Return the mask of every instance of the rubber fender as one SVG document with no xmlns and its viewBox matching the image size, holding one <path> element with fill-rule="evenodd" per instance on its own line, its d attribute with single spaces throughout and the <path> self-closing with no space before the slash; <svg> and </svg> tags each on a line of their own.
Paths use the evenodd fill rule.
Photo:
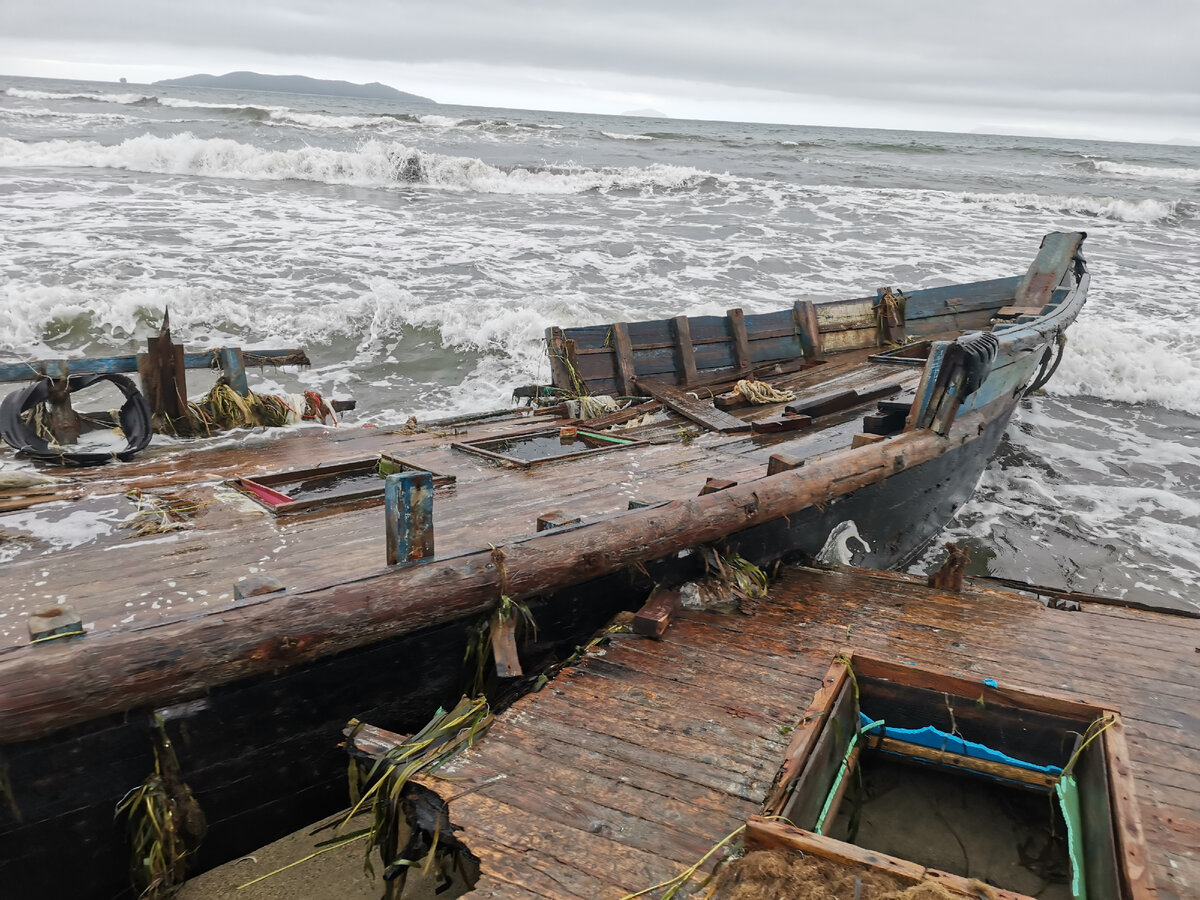
<svg viewBox="0 0 1200 900">
<path fill-rule="evenodd" d="M 19 453 L 39 459 L 70 465 L 86 466 L 106 463 L 116 458 L 126 462 L 149 444 L 153 433 L 150 410 L 142 394 L 130 378 L 119 374 L 98 373 L 86 375 L 73 375 L 68 377 L 68 393 L 74 393 L 101 381 L 107 381 L 115 385 L 126 398 L 118 413 L 118 420 L 127 439 L 127 446 L 119 452 L 73 452 L 65 448 L 53 447 L 21 419 L 22 414 L 48 399 L 54 379 L 45 376 L 23 388 L 8 394 L 0 405 L 0 437 Z"/>
<path fill-rule="evenodd" d="M 965 371 L 965 377 L 961 394 L 964 398 L 975 392 L 987 379 L 999 348 L 999 342 L 995 335 L 989 332 L 977 332 L 958 339 L 955 344 L 960 350 Z"/>
</svg>

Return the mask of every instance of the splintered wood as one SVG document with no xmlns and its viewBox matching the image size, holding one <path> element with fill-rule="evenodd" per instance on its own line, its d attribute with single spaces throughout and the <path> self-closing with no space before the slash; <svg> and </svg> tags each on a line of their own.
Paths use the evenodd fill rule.
<svg viewBox="0 0 1200 900">
<path fill-rule="evenodd" d="M 741 616 L 679 610 L 668 594 L 647 608 L 671 607 L 670 624 L 658 640 L 618 634 L 502 715 L 482 741 L 424 783 L 447 799 L 456 834 L 481 861 L 482 873 L 474 897 L 618 898 L 679 875 L 726 836 L 760 812 L 787 749 L 792 730 L 818 690 L 835 654 L 848 650 L 1012 687 L 1121 709 L 1135 794 L 1148 847 L 1150 874 L 1161 898 L 1193 897 L 1200 888 L 1200 753 L 1200 721 L 1192 714 L 1200 694 L 1195 658 L 1200 622 L 1161 614 L 1087 605 L 1082 613 L 1049 609 L 1032 599 L 968 584 L 960 595 L 932 589 L 909 576 L 852 570 L 787 569 L 766 600 L 743 603 Z"/>
</svg>

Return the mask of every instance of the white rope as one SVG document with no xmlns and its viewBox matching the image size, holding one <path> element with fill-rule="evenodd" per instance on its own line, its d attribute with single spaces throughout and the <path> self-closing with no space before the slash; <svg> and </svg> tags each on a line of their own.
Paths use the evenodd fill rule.
<svg viewBox="0 0 1200 900">
<path fill-rule="evenodd" d="M 579 398 L 580 404 L 580 419 L 591 419 L 615 411 L 619 408 L 615 398 L 605 395 L 596 396 L 584 395 Z"/>
</svg>

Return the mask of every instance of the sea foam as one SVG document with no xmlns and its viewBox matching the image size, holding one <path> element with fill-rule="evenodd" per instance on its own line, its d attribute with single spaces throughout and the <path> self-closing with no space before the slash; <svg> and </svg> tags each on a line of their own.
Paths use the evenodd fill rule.
<svg viewBox="0 0 1200 900">
<path fill-rule="evenodd" d="M 1200 416 L 1200 332 L 1195 329 L 1171 332 L 1169 336 L 1151 322 L 1140 326 L 1128 323 L 1115 323 L 1102 318 L 1082 317 L 1067 332 L 1068 345 L 1062 363 L 1047 388 L 1050 393 L 1071 396 L 1090 396 L 1132 404 L 1149 403 Z"/>
</svg>

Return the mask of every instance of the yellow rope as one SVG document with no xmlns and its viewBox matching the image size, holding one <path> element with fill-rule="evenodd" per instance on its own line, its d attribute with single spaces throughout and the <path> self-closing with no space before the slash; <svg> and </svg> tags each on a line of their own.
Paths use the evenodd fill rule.
<svg viewBox="0 0 1200 900">
<path fill-rule="evenodd" d="M 792 390 L 780 391 L 773 388 L 769 383 L 747 379 L 738 381 L 734 391 L 750 403 L 756 405 L 793 401 L 796 395 Z"/>
</svg>

